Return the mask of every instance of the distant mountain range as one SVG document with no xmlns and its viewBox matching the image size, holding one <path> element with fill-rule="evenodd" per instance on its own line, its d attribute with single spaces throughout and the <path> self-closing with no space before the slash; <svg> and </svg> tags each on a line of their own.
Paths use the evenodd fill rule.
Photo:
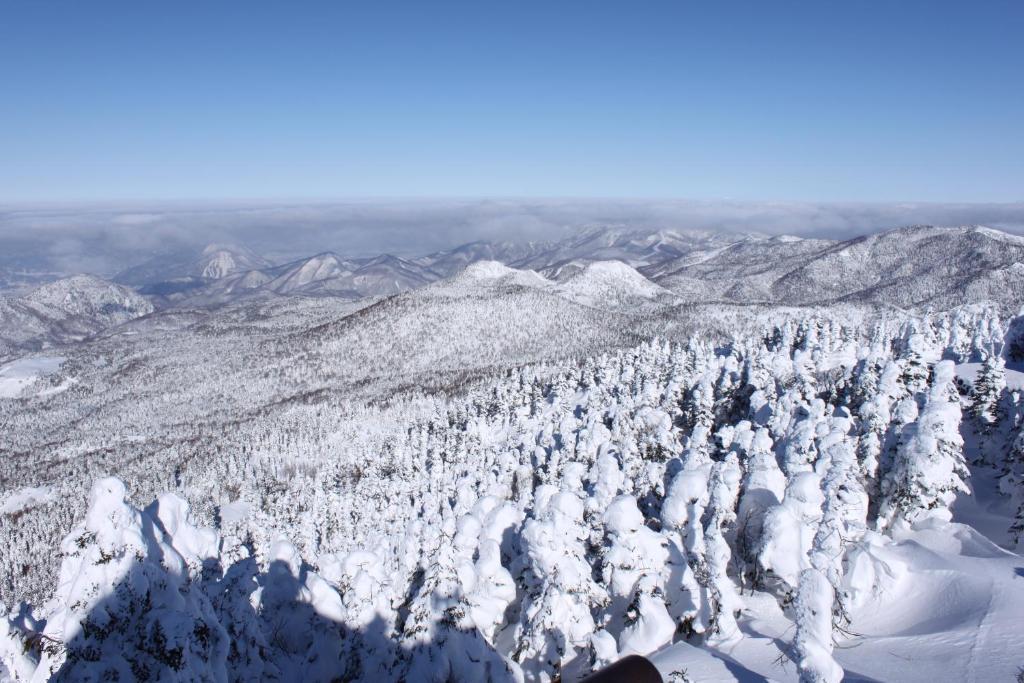
<svg viewBox="0 0 1024 683">
<path fill-rule="evenodd" d="M 89 275 L 77 275 L 46 284 L 20 297 L 0 297 L 0 359 L 17 351 L 30 351 L 87 338 L 107 328 L 153 312 L 154 308 L 148 299 L 129 288 Z"/>
<path fill-rule="evenodd" d="M 1016 306 L 1024 293 L 1024 238 L 987 228 L 914 226 L 844 241 L 695 231 L 661 231 L 594 229 L 564 240 L 551 242 L 475 242 L 413 259 L 387 255 L 351 259 L 329 252 L 274 266 L 244 248 L 212 244 L 193 257 L 151 262 L 122 272 L 114 281 L 137 288 L 159 307 L 221 305 L 242 297 L 279 295 L 332 296 L 354 299 L 392 295 L 454 275 L 472 263 L 492 260 L 520 270 L 532 270 L 551 280 L 564 281 L 598 261 L 618 261 L 632 267 L 649 280 L 687 301 L 800 305 L 842 301 L 867 302 L 904 307 L 927 306 L 945 307 L 982 299 Z"/>
<path fill-rule="evenodd" d="M 594 305 L 609 297 L 642 305 L 645 300 L 670 298 L 680 303 L 803 305 L 849 302 L 909 308 L 945 308 L 988 300 L 1014 311 L 1024 303 L 1024 238 L 987 228 L 914 226 L 843 241 L 715 232 L 594 229 L 564 240 L 548 242 L 474 242 L 412 259 L 388 255 L 347 259 L 330 251 L 278 265 L 243 247 L 213 244 L 195 253 L 156 258 L 117 274 L 113 283 L 87 275 L 55 281 L 20 297 L 0 299 L 0 356 L 82 338 L 153 310 L 217 308 L 231 303 L 289 297 L 328 297 L 352 300 L 386 297 L 450 278 L 474 264 L 485 264 L 476 270 L 493 273 L 496 265 L 535 274 L 505 281 L 548 283 L 579 302 Z"/>
</svg>

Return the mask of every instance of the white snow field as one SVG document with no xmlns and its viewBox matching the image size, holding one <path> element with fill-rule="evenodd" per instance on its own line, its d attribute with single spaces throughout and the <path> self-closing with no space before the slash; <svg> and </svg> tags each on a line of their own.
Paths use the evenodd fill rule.
<svg viewBox="0 0 1024 683">
<path fill-rule="evenodd" d="M 35 357 L 31 358 L 22 358 L 0 366 L 0 398 L 14 398 L 18 396 L 28 387 L 35 383 L 39 378 L 55 372 L 64 360 L 64 357 Z"/>
<path fill-rule="evenodd" d="M 574 681 L 630 653 L 650 656 L 668 681 L 1014 681 L 1024 663 L 1024 373 L 1024 320 L 1010 262 L 1019 245 L 990 231 L 914 229 L 842 243 L 753 238 L 685 244 L 666 235 L 589 234 L 572 243 L 515 251 L 524 270 L 494 261 L 496 249 L 483 245 L 408 261 L 383 257 L 341 262 L 329 254 L 277 267 L 233 256 L 183 262 L 167 272 L 201 279 L 207 302 L 151 312 L 142 305 L 118 308 L 115 323 L 73 344 L 51 329 L 52 356 L 23 356 L 3 366 L 0 424 L 0 681 Z M 294 294 L 265 291 L 207 308 L 213 285 L 255 273 L 304 276 Z M 401 288 L 398 271 L 417 289 L 350 301 L 349 284 L 371 276 L 387 292 Z M 990 255 L 991 273 L 938 259 L 952 239 L 963 254 Z M 935 262 L 913 262 L 901 239 Z M 880 280 L 883 260 L 904 280 Z"/>
<path fill-rule="evenodd" d="M 845 671 L 843 681 L 1014 681 L 1021 667 L 1021 653 L 1024 646 L 1024 558 L 999 547 L 966 525 L 942 523 L 896 533 L 897 540 L 872 547 L 870 560 L 876 571 L 886 572 L 885 587 L 853 609 L 850 622 L 836 640 L 835 658 Z M 744 596 L 745 608 L 739 623 L 745 637 L 730 645 L 706 649 L 685 643 L 673 644 L 650 655 L 667 681 L 674 671 L 685 671 L 692 681 L 798 681 L 798 671 L 786 654 L 795 627 L 772 596 L 756 593 Z"/>
</svg>

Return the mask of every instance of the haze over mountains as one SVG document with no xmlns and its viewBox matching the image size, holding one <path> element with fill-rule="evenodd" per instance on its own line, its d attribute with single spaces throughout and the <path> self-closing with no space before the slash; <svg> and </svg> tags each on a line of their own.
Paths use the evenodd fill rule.
<svg viewBox="0 0 1024 683">
<path fill-rule="evenodd" d="M 620 261 L 683 299 L 743 303 L 808 304 L 842 300 L 865 301 L 903 306 L 950 305 L 969 299 L 1015 300 L 1020 291 L 1020 263 L 1024 261 L 1024 238 L 983 227 L 943 228 L 916 226 L 843 241 L 728 233 L 595 229 L 556 243 L 474 242 L 449 250 L 410 259 L 386 255 L 372 258 L 347 259 L 329 252 L 281 265 L 258 265 L 258 257 L 242 249 L 212 246 L 183 267 L 150 270 L 151 275 L 143 283 L 136 268 L 117 276 L 114 281 L 139 286 L 144 293 L 165 294 L 169 305 L 193 301 L 222 303 L 245 294 L 262 293 L 341 296 L 348 298 L 391 295 L 453 275 L 471 262 L 494 260 L 516 269 L 533 270 L 551 280 L 565 281 L 595 261 Z"/>
<path fill-rule="evenodd" d="M 154 258 L 118 273 L 110 284 L 92 276 L 63 279 L 28 294 L 0 299 L 0 354 L 58 344 L 91 334 L 153 309 L 208 309 L 243 301 L 295 296 L 337 298 L 350 301 L 389 296 L 453 276 L 472 263 L 494 260 L 516 270 L 530 270 L 553 282 L 568 283 L 599 298 L 602 284 L 588 281 L 612 278 L 620 290 L 626 278 L 643 298 L 656 291 L 679 302 L 718 302 L 738 304 L 810 305 L 841 301 L 911 308 L 946 308 L 973 301 L 991 301 L 1011 307 L 1024 295 L 1024 238 L 980 226 L 950 227 L 912 226 L 843 241 L 701 231 L 594 229 L 554 242 L 474 242 L 412 259 L 387 255 L 353 258 L 327 252 L 277 265 L 244 247 L 212 243 L 197 253 L 178 253 Z M 598 277 L 588 265 L 605 261 L 623 263 L 636 273 L 614 277 L 608 268 Z"/>
</svg>

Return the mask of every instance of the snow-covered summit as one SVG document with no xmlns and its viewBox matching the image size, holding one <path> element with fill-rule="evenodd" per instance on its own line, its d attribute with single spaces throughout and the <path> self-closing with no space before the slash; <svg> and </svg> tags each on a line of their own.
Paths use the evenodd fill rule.
<svg viewBox="0 0 1024 683">
<path fill-rule="evenodd" d="M 144 297 L 130 289 L 91 275 L 76 275 L 43 285 L 19 298 L 0 298 L 0 358 L 17 349 L 37 349 L 88 337 L 102 330 L 154 312 L 153 305 Z"/>
<path fill-rule="evenodd" d="M 111 323 L 121 322 L 152 312 L 153 308 L 146 298 L 127 288 L 95 276 L 82 274 L 69 277 L 44 285 L 22 297 L 22 301 L 36 308 L 41 314 L 54 317 L 77 317 L 104 318 Z"/>
<path fill-rule="evenodd" d="M 180 250 L 167 254 L 155 256 L 142 263 L 127 269 L 115 276 L 114 280 L 119 283 L 136 287 L 155 288 L 167 287 L 166 283 L 191 283 L 197 286 L 209 281 L 221 279 L 249 271 L 269 268 L 272 264 L 249 248 L 239 245 L 212 243 L 196 250 Z"/>
<path fill-rule="evenodd" d="M 313 283 L 349 275 L 353 272 L 352 266 L 334 252 L 323 252 L 309 258 L 283 265 L 277 269 L 276 277 L 267 284 L 267 288 L 281 294 L 291 293 Z"/>
<path fill-rule="evenodd" d="M 671 297 L 669 292 L 646 278 L 632 267 L 620 261 L 598 261 L 587 264 L 583 269 L 572 276 L 561 285 L 562 291 L 578 299 L 594 304 L 616 305 L 632 300 L 651 300 L 662 296 Z"/>
<path fill-rule="evenodd" d="M 461 276 L 466 279 L 494 279 L 511 275 L 514 275 L 517 271 L 497 261 L 491 260 L 482 260 L 469 265 L 461 272 Z"/>
<path fill-rule="evenodd" d="M 509 287 L 548 288 L 553 284 L 541 275 L 531 270 L 524 270 L 513 268 L 494 260 L 483 260 L 472 263 L 450 278 L 437 283 L 431 287 L 432 292 L 443 294 L 482 294 L 492 289 Z"/>
</svg>

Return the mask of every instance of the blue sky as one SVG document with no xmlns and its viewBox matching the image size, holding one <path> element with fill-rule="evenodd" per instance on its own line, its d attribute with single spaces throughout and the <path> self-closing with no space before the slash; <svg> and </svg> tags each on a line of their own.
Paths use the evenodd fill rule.
<svg viewBox="0 0 1024 683">
<path fill-rule="evenodd" d="M 331 2 L 227 3 L 10 0 L 0 3 L 0 201 L 157 199 L 407 197 L 648 197 L 747 200 L 1004 202 L 1024 199 L 1024 2 L 508 2 Z"/>
</svg>

